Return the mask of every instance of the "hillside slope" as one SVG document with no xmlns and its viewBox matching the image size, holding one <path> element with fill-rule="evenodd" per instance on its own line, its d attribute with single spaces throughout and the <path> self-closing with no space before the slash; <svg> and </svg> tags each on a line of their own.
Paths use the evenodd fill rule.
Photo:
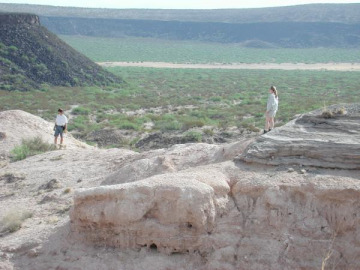
<svg viewBox="0 0 360 270">
<path fill-rule="evenodd" d="M 2 79 L 0 83 L 0 89 L 9 90 L 27 90 L 35 88 L 39 88 L 41 83 L 60 86 L 95 85 L 107 85 L 113 83 L 119 83 L 122 81 L 114 75 L 106 71 L 86 57 L 69 46 L 40 24 L 38 16 L 27 14 L 18 14 L 0 13 L 0 72 Z"/>
</svg>

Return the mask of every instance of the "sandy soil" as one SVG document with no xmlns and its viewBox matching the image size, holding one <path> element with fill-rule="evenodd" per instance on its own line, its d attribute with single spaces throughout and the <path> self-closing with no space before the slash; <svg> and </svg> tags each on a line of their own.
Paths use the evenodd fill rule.
<svg viewBox="0 0 360 270">
<path fill-rule="evenodd" d="M 345 71 L 360 71 L 360 63 L 317 63 L 313 64 L 297 63 L 262 63 L 248 64 L 244 63 L 224 64 L 219 63 L 209 64 L 180 64 L 161 62 L 98 62 L 99 65 L 106 67 L 139 67 L 162 68 L 181 68 L 204 69 L 261 69 L 268 70 L 272 69 L 285 70 L 322 70 Z"/>
</svg>

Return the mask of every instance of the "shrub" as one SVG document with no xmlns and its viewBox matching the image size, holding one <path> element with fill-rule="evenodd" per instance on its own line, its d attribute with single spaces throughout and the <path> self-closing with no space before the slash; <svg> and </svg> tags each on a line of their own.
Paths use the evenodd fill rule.
<svg viewBox="0 0 360 270">
<path fill-rule="evenodd" d="M 188 141 L 190 141 L 201 142 L 202 140 L 202 134 L 198 132 L 194 131 L 190 131 L 186 133 L 185 134 L 184 138 Z"/>
<path fill-rule="evenodd" d="M 1 227 L 1 232 L 14 232 L 20 229 L 23 222 L 25 220 L 32 217 L 32 213 L 28 211 L 20 211 L 10 210 L 3 218 L 0 223 Z"/>
<path fill-rule="evenodd" d="M 128 120 L 124 120 L 117 126 L 119 129 L 132 130 L 138 130 L 141 128 L 135 123 L 131 122 Z"/>
<path fill-rule="evenodd" d="M 218 96 L 213 96 L 215 97 L 211 97 L 210 100 L 213 102 L 218 102 L 222 101 L 222 97 Z"/>
<path fill-rule="evenodd" d="M 171 122 L 165 121 L 157 121 L 155 124 L 155 128 L 160 130 L 163 131 L 167 131 L 180 130 L 182 126 L 179 122 L 175 120 L 176 121 L 169 121 Z"/>
<path fill-rule="evenodd" d="M 198 127 L 203 127 L 205 124 L 203 120 L 189 120 L 184 122 L 182 128 L 183 130 L 187 130 L 191 128 Z"/>
<path fill-rule="evenodd" d="M 73 109 L 71 113 L 75 115 L 87 115 L 89 114 L 91 110 L 88 108 L 81 107 L 77 107 Z"/>
<path fill-rule="evenodd" d="M 333 118 L 334 116 L 334 115 L 330 110 L 326 110 L 322 112 L 321 117 L 326 119 Z"/>
<path fill-rule="evenodd" d="M 73 119 L 72 118 L 72 123 L 73 124 L 69 125 L 68 130 L 70 131 L 74 130 L 83 131 L 85 130 L 89 123 L 89 121 L 88 117 L 83 115 L 80 115 Z"/>
<path fill-rule="evenodd" d="M 49 151 L 55 150 L 56 149 L 55 145 L 50 144 L 45 142 L 40 137 L 36 137 L 28 140 L 23 140 L 21 145 L 17 146 L 13 149 L 11 151 L 12 158 L 11 156 L 12 161 L 17 161 L 25 159 L 26 157 L 35 155 Z"/>
<path fill-rule="evenodd" d="M 203 133 L 208 136 L 213 136 L 214 134 L 214 130 L 211 128 L 207 128 L 203 130 Z"/>
<path fill-rule="evenodd" d="M 254 123 L 253 118 L 249 119 L 247 119 L 242 121 L 242 122 L 239 123 L 241 124 L 237 126 L 240 128 L 241 128 L 241 127 L 253 132 L 258 132 L 261 130 L 255 126 L 255 121 Z"/>
<path fill-rule="evenodd" d="M 338 115 L 343 115 L 347 114 L 347 112 L 345 108 L 343 107 L 339 108 L 334 112 Z"/>
<path fill-rule="evenodd" d="M 8 183 L 13 183 L 17 181 L 25 179 L 25 175 L 18 173 L 8 172 L 4 172 L 6 173 L 0 174 L 0 180 L 5 180 L 7 184 Z"/>
</svg>

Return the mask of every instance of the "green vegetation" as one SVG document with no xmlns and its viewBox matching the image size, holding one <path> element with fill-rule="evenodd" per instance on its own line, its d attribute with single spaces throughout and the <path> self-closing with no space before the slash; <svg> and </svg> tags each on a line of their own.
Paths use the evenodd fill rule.
<svg viewBox="0 0 360 270">
<path fill-rule="evenodd" d="M 17 161 L 25 159 L 26 157 L 54 150 L 56 149 L 54 145 L 49 144 L 43 141 L 40 137 L 38 137 L 31 139 L 27 140 L 23 140 L 21 145 L 17 146 L 11 151 L 12 157 L 12 161 Z"/>
<path fill-rule="evenodd" d="M 73 117 L 69 124 L 69 129 L 82 137 L 92 131 L 107 128 L 120 129 L 138 133 L 144 132 L 146 124 L 153 124 L 146 131 L 175 131 L 187 134 L 195 141 L 201 140 L 201 135 L 213 134 L 215 127 L 226 131 L 226 128 L 236 126 L 242 129 L 257 131 L 263 127 L 268 87 L 274 83 L 278 88 L 280 103 L 277 118 L 277 125 L 281 125 L 289 121 L 294 115 L 322 108 L 324 103 L 328 105 L 339 103 L 347 103 L 360 102 L 359 89 L 360 75 L 356 72 L 313 71 L 251 70 L 214 70 L 126 68 L 112 68 L 111 71 L 125 79 L 128 83 L 124 89 L 105 87 L 79 87 L 75 88 L 59 87 L 48 87 L 45 91 L 17 92 L 0 91 L 0 110 L 21 109 L 40 116 L 53 122 L 58 107 L 62 107 L 72 113 Z M 198 134 L 186 133 L 203 127 L 203 132 Z M 24 148 L 19 147 L 17 151 L 22 155 Z M 72 105 L 78 106 L 71 110 Z M 129 145 L 135 142 L 129 140 Z"/>
<path fill-rule="evenodd" d="M 29 28 L 26 23 L 21 24 L 7 23 L 7 20 L 15 19 L 9 14 L 3 14 L 1 18 L 0 31 L 0 72 L 1 76 L 0 85 L 0 90 L 14 91 L 17 90 L 24 91 L 42 88 L 46 89 L 46 84 L 62 86 L 111 85 L 121 84 L 122 80 L 116 77 L 91 61 L 86 57 L 76 51 L 65 43 L 59 38 L 45 28 L 37 25 L 33 25 Z M 23 15 L 23 20 L 27 16 Z M 28 15 L 31 17 L 36 15 Z"/>
<path fill-rule="evenodd" d="M 60 36 L 64 41 L 96 62 L 116 61 L 127 62 L 161 62 L 184 63 L 316 63 L 339 62 L 360 62 L 360 49 L 319 48 L 299 49 L 273 48 L 275 49 L 245 48 L 237 44 L 210 43 L 197 41 L 189 41 L 167 40 L 147 38 L 110 38 L 79 36 Z"/>
<path fill-rule="evenodd" d="M 186 133 L 185 134 L 185 138 L 189 141 L 197 142 L 201 142 L 202 138 L 202 134 L 198 132 L 194 131 L 190 131 Z"/>
</svg>

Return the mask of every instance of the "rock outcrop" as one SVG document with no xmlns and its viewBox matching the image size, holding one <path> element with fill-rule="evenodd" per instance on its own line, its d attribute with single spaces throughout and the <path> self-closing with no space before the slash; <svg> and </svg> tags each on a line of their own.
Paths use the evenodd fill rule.
<svg viewBox="0 0 360 270">
<path fill-rule="evenodd" d="M 224 207 L 222 198 L 228 194 L 230 189 L 227 183 L 227 177 L 218 171 L 209 170 L 201 173 L 195 172 L 164 174 L 133 183 L 96 188 L 78 192 L 74 198 L 74 206 L 71 217 L 74 230 L 84 234 L 87 241 L 91 241 L 93 245 L 99 245 L 128 248 L 155 247 L 159 250 L 167 253 L 197 251 L 205 252 L 212 250 L 208 237 L 215 229 L 215 217 Z"/>
<path fill-rule="evenodd" d="M 329 168 L 350 169 L 360 169 L 360 104 L 329 107 L 323 116 L 322 111 L 315 111 L 307 114 L 303 114 L 282 127 L 276 129 L 258 138 L 254 143 L 250 145 L 246 151 L 239 156 L 240 159 L 245 161 L 271 165 L 292 164 Z"/>
<path fill-rule="evenodd" d="M 36 15 L 24 13 L 16 13 L 14 14 L 10 13 L 6 13 L 0 12 L 0 24 L 4 25 L 5 24 L 19 24 L 40 25 L 40 21 L 38 16 Z"/>
<path fill-rule="evenodd" d="M 140 180 L 154 175 L 179 171 L 193 167 L 222 162 L 233 158 L 244 150 L 248 144 L 252 142 L 252 139 L 245 139 L 235 143 L 224 145 L 207 144 L 201 143 L 195 144 L 175 145 L 168 149 L 163 149 L 145 153 L 142 157 L 137 157 L 137 159 L 131 162 L 125 164 L 115 172 L 107 176 L 105 180 L 101 183 L 104 185 L 110 185 L 126 183 Z"/>
<path fill-rule="evenodd" d="M 236 144 L 222 145 L 192 144 L 175 146 L 171 148 L 139 153 L 122 149 L 73 148 L 41 154 L 0 167 L 0 238 L 0 269 L 42 270 L 55 269 L 122 270 L 135 269 L 160 270 L 171 269 L 198 270 L 317 269 L 360 269 L 360 215 L 360 199 L 359 171 L 324 166 L 323 156 L 321 152 L 313 164 L 318 166 L 308 166 L 304 163 L 295 163 L 292 168 L 285 162 L 275 166 L 265 165 L 260 162 L 245 162 L 241 159 L 233 160 L 237 153 L 254 148 L 254 143 L 245 140 Z M 357 128 L 357 105 L 346 106 L 347 115 L 328 119 L 319 118 L 317 113 L 301 116 L 283 129 L 295 136 L 290 126 L 302 132 L 313 130 L 304 141 L 323 133 L 329 136 L 334 133 L 345 134 L 343 145 L 351 143 L 355 150 L 358 145 L 350 133 Z M 39 123 L 38 130 L 46 130 L 50 124 L 35 117 L 31 118 L 24 112 L 1 112 L 1 117 L 11 114 L 0 137 L 0 143 L 6 145 L 12 143 L 9 139 L 33 129 L 25 123 Z M 30 213 L 20 226 L 18 231 L 12 232 L 4 226 L 4 219 L 17 212 Z M 317 123 L 323 130 L 307 126 L 320 119 L 325 122 Z M 326 129 L 335 124 L 337 131 Z M 300 121 L 305 121 L 307 130 L 303 125 L 299 128 Z M 353 163 L 357 163 L 356 156 L 351 158 Z M 273 131 L 261 138 L 270 137 Z M 341 145 L 340 139 L 333 144 Z"/>
<path fill-rule="evenodd" d="M 349 177 L 336 177 L 313 172 L 310 176 L 284 170 L 277 172 L 273 169 L 264 170 L 259 168 L 256 172 L 247 167 L 237 166 L 228 161 L 217 166 L 211 165 L 191 169 L 181 172 L 158 175 L 131 183 L 88 189 L 77 192 L 74 198 L 74 206 L 71 214 L 72 236 L 81 242 L 96 246 L 141 250 L 143 248 L 150 250 L 156 249 L 161 253 L 169 254 L 180 253 L 190 257 L 199 254 L 207 259 L 199 269 L 318 269 L 329 251 L 333 254 L 327 265 L 337 265 L 338 269 L 355 269 L 360 266 L 354 259 L 360 254 L 360 247 L 358 243 L 360 236 L 359 216 L 360 204 L 357 199 L 360 195 L 360 189 L 356 180 Z M 349 262 L 356 268 L 348 268 Z"/>
</svg>

